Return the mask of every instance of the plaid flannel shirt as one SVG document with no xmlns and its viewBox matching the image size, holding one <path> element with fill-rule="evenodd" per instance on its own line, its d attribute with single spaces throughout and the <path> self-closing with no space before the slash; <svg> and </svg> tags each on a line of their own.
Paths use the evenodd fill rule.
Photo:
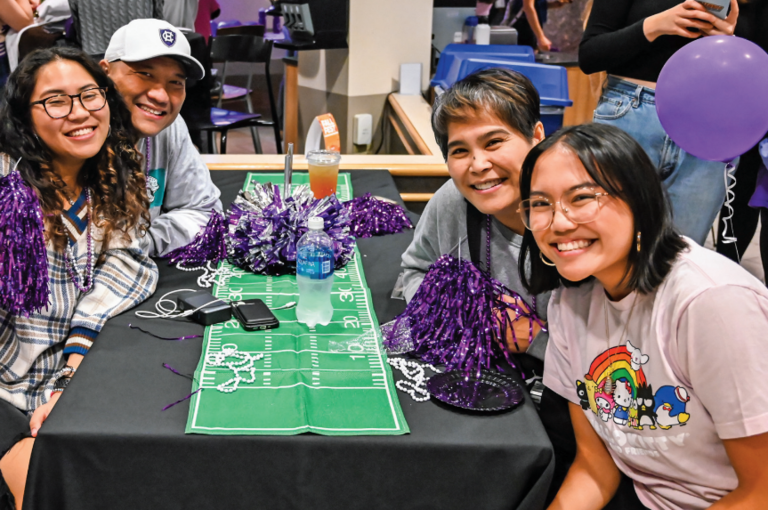
<svg viewBox="0 0 768 510">
<path fill-rule="evenodd" d="M 0 308 L 0 397 L 21 410 L 30 412 L 49 399 L 49 393 L 65 362 L 65 356 L 72 353 L 85 354 L 108 319 L 141 303 L 155 291 L 158 277 L 157 265 L 140 248 L 136 236 L 132 236 L 130 244 L 118 239 L 112 239 L 104 262 L 94 268 L 94 287 L 86 294 L 80 293 L 68 275 L 64 253 L 57 253 L 49 243 L 47 252 L 50 295 L 50 303 L 48 308 L 27 317 L 13 316 Z M 77 264 L 82 274 L 86 274 L 87 256 L 87 206 L 84 191 L 77 201 L 63 216 Z M 92 225 L 95 256 L 101 251 L 101 230 Z M 8 156 L 0 153 L 0 175 L 5 176 L 11 168 Z"/>
</svg>

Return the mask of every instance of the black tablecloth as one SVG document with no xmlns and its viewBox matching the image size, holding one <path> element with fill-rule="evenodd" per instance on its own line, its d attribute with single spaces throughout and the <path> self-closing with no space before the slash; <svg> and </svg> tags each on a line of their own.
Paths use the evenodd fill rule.
<svg viewBox="0 0 768 510">
<path fill-rule="evenodd" d="M 41 431 L 34 448 L 24 504 L 24 509 L 227 509 L 246 508 L 319 510 L 324 509 L 541 509 L 554 466 L 551 446 L 528 396 L 524 405 L 509 413 L 492 415 L 469 414 L 431 402 L 417 403 L 398 391 L 411 434 L 403 436 L 328 437 L 310 434 L 295 436 L 209 436 L 184 434 L 189 402 L 161 411 L 164 406 L 190 393 L 190 382 L 161 367 L 164 362 L 187 374 L 193 372 L 201 356 L 201 339 L 173 342 L 160 341 L 126 327 L 130 322 L 169 337 L 203 332 L 200 325 L 159 320 L 140 320 L 130 311 L 109 321 Z M 408 233 L 358 241 L 378 318 L 386 322 L 403 309 L 405 302 L 388 299 L 399 270 L 400 255 L 413 237 Z M 383 171 L 352 171 L 352 182 L 356 196 L 367 192 L 400 200 L 390 175 Z M 195 288 L 196 273 L 182 272 L 159 260 L 160 282 L 156 294 L 139 308 L 152 310 L 158 297 L 172 289 Z M 244 181 L 244 171 L 212 171 L 225 204 L 229 204 Z"/>
</svg>

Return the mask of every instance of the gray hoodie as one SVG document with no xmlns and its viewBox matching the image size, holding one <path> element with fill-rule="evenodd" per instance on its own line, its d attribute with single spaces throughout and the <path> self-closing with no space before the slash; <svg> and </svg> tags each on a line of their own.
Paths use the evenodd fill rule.
<svg viewBox="0 0 768 510">
<path fill-rule="evenodd" d="M 147 235 L 141 239 L 141 247 L 151 256 L 162 256 L 175 249 L 189 244 L 206 225 L 213 209 L 222 211 L 219 189 L 212 182 L 209 171 L 193 144 L 184 120 L 179 116 L 172 124 L 150 140 L 150 155 L 148 177 L 148 193 L 150 201 L 151 226 Z M 139 140 L 138 148 L 146 157 L 147 145 L 147 138 Z"/>
<path fill-rule="evenodd" d="M 448 181 L 439 189 L 428 203 L 415 229 L 414 239 L 402 257 L 401 265 L 404 269 L 404 293 L 406 300 L 410 301 L 418 289 L 430 265 L 446 253 L 457 257 L 460 249 L 462 259 L 470 260 L 470 255 L 467 237 L 466 202 L 452 181 Z M 491 276 L 519 294 L 530 305 L 532 301 L 531 297 L 521 284 L 518 271 L 518 261 L 522 238 L 493 217 L 491 233 Z M 548 335 L 543 331 L 536 336 L 527 352 L 543 361 Z M 550 294 L 537 296 L 536 309 L 539 316 L 546 321 L 548 303 Z M 481 269 L 485 270 L 486 250 L 486 227 L 484 222 L 480 239 L 483 240 L 480 251 Z"/>
</svg>

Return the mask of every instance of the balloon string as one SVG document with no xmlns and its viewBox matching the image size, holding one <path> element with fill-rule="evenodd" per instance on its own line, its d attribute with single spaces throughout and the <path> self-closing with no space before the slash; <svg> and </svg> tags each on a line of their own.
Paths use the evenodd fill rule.
<svg viewBox="0 0 768 510">
<path fill-rule="evenodd" d="M 722 219 L 723 225 L 723 229 L 721 243 L 728 244 L 736 243 L 737 239 L 733 234 L 728 235 L 728 228 L 730 224 L 731 233 L 735 233 L 732 219 L 734 215 L 734 209 L 732 205 L 735 198 L 735 193 L 733 190 L 736 184 L 735 172 L 736 168 L 731 162 L 727 162 L 725 167 L 724 176 L 724 181 L 726 189 L 726 200 L 724 206 L 728 211 L 728 215 Z M 735 247 L 738 261 L 740 262 L 740 256 L 737 245 Z"/>
</svg>

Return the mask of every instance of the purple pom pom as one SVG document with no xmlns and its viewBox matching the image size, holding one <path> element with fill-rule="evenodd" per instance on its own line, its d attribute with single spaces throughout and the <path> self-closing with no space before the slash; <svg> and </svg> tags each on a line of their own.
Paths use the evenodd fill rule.
<svg viewBox="0 0 768 510">
<path fill-rule="evenodd" d="M 28 317 L 31 312 L 35 312 L 48 307 L 49 295 L 47 256 L 44 234 L 43 214 L 36 194 L 25 182 L 17 171 L 13 171 L 8 175 L 0 179 L 0 307 L 13 315 L 22 315 Z"/>
<path fill-rule="evenodd" d="M 396 318 L 392 326 L 383 330 L 385 347 L 395 349 L 411 343 L 414 347 L 414 354 L 430 364 L 446 364 L 446 371 L 459 370 L 467 374 L 480 374 L 480 369 L 490 369 L 503 359 L 515 366 L 506 346 L 506 332 L 509 325 L 507 310 L 514 310 L 518 317 L 528 318 L 532 321 L 544 326 L 531 308 L 527 306 L 520 296 L 479 270 L 470 262 L 444 254 L 431 266 L 418 290 L 404 312 Z M 509 302 L 502 299 L 504 295 L 514 298 L 517 302 Z"/>
<path fill-rule="evenodd" d="M 189 244 L 183 247 L 175 249 L 162 258 L 168 258 L 171 264 L 181 264 L 182 266 L 190 268 L 203 266 L 207 262 L 217 263 L 226 258 L 225 234 L 227 229 L 224 217 L 220 212 L 213 210 L 208 222 L 203 231 L 197 234 L 194 240 Z"/>
<path fill-rule="evenodd" d="M 413 225 L 405 213 L 404 209 L 395 203 L 387 202 L 373 197 L 369 192 L 343 204 L 349 210 L 352 228 L 352 234 L 358 238 L 364 238 L 399 233 L 406 229 L 412 229 Z"/>
<path fill-rule="evenodd" d="M 235 265 L 258 274 L 275 275 L 296 273 L 297 243 L 306 232 L 308 217 L 321 216 L 325 222 L 324 231 L 333 239 L 336 270 L 342 267 L 353 257 L 355 238 L 349 234 L 350 225 L 348 212 L 333 194 L 317 201 L 307 185 L 295 187 L 289 197 L 282 199 L 276 188 L 270 182 L 264 185 L 257 183 L 251 192 L 241 192 L 230 207 L 228 218 L 229 234 L 226 239 L 228 260 Z"/>
</svg>

